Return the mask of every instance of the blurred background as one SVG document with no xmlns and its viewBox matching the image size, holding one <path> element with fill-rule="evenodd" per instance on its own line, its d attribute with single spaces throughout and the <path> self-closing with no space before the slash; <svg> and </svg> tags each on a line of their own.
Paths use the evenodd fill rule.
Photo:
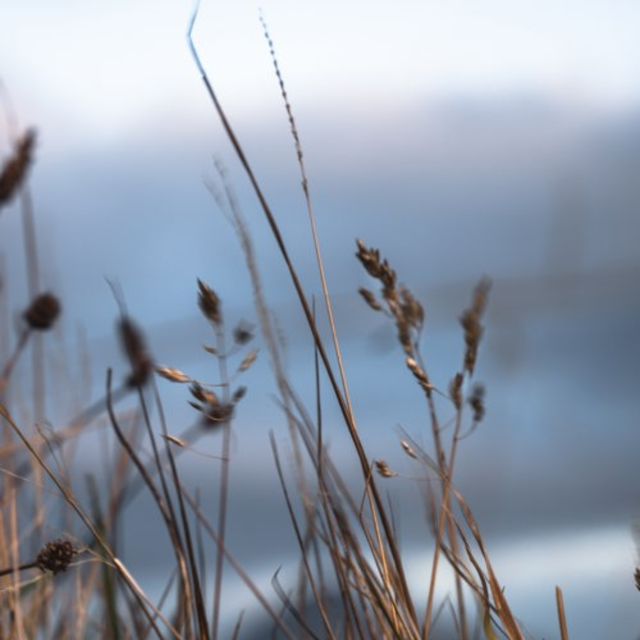
<svg viewBox="0 0 640 640">
<path fill-rule="evenodd" d="M 299 129 L 356 414 L 370 457 L 384 457 L 393 469 L 412 475 L 398 443 L 400 427 L 427 446 L 430 429 L 421 394 L 407 370 L 391 326 L 364 305 L 356 289 L 370 285 L 354 257 L 356 237 L 381 249 L 404 283 L 423 301 L 427 316 L 423 347 L 431 379 L 443 390 L 460 366 L 464 346 L 458 319 L 480 277 L 489 275 L 493 283 L 477 377 L 487 386 L 487 418 L 461 449 L 457 485 L 474 510 L 513 609 L 534 638 L 557 637 L 554 585 L 564 589 L 571 638 L 638 638 L 640 617 L 633 575 L 638 558 L 633 533 L 639 514 L 640 363 L 640 159 L 639 4 L 625 0 L 518 3 L 327 0 L 322 2 L 204 0 L 193 36 L 201 58 L 274 210 L 309 295 L 321 297 L 309 227 L 289 126 L 259 18 L 260 6 L 271 32 Z M 31 174 L 43 287 L 59 294 L 65 311 L 48 358 L 57 374 L 48 381 L 47 417 L 54 429 L 103 392 L 106 367 L 126 374 L 113 329 L 119 311 L 106 279 L 120 283 L 131 315 L 145 328 L 156 360 L 205 380 L 215 379 L 218 365 L 200 347 L 213 339 L 196 306 L 196 277 L 207 281 L 222 297 L 228 322 L 257 322 L 245 261 L 233 228 L 220 212 L 203 181 L 216 178 L 214 155 L 226 166 L 254 240 L 266 296 L 286 341 L 287 371 L 304 400 L 314 407 L 313 349 L 276 246 L 209 101 L 185 41 L 191 2 L 88 2 L 25 0 L 0 3 L 0 68 L 4 116 L 0 120 L 2 158 L 12 149 L 11 114 L 38 131 L 37 162 Z M 264 349 L 243 382 L 250 388 L 235 422 L 230 546 L 250 572 L 268 579 L 297 555 L 267 446 L 270 429 L 285 443 L 287 427 L 273 396 L 276 390 Z M 399 477 L 385 484 L 396 502 L 416 593 L 425 593 L 431 545 L 415 481 Z M 0 217 L 3 300 L 13 323 L 28 301 L 18 203 Z M 155 518 L 142 507 L 131 512 L 125 557 L 144 585 L 160 580 L 162 535 L 153 546 Z M 159 382 L 173 433 L 194 421 L 186 388 Z M 327 399 L 325 420 L 332 453 L 349 464 L 347 437 L 335 407 Z M 218 469 L 210 459 L 193 456 L 188 471 L 202 487 L 214 486 Z M 228 612 L 256 605 L 229 573 Z M 95 446 L 82 458 L 89 470 L 100 457 Z M 29 387 L 27 360 L 15 375 Z"/>
</svg>

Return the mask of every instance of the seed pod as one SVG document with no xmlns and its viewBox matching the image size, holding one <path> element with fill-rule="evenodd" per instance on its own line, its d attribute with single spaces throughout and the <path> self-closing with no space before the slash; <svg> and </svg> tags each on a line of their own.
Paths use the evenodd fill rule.
<svg viewBox="0 0 640 640">
<path fill-rule="evenodd" d="M 57 298 L 52 293 L 45 293 L 36 297 L 28 309 L 24 312 L 23 317 L 31 329 L 42 331 L 47 330 L 53 325 L 61 310 L 61 306 Z"/>
<path fill-rule="evenodd" d="M 198 285 L 199 289 L 198 302 L 200 308 L 204 316 L 213 323 L 217 325 L 221 323 L 221 305 L 220 300 L 216 293 L 206 284 L 198 278 Z"/>
<path fill-rule="evenodd" d="M 118 326 L 121 343 L 131 366 L 132 370 L 127 382 L 132 387 L 141 387 L 146 383 L 153 369 L 153 363 L 147 349 L 145 340 L 141 331 L 128 316 L 122 316 L 119 322 Z"/>
<path fill-rule="evenodd" d="M 73 545 L 69 540 L 61 539 L 57 539 L 52 541 L 47 542 L 38 555 L 36 561 L 39 567 L 43 571 L 49 571 L 55 574 L 66 571 L 77 552 Z"/>
<path fill-rule="evenodd" d="M 24 181 L 28 168 L 32 162 L 33 148 L 35 144 L 36 135 L 34 130 L 28 130 L 17 143 L 13 156 L 5 163 L 0 172 L 0 207 L 5 204 L 9 203 Z"/>
</svg>

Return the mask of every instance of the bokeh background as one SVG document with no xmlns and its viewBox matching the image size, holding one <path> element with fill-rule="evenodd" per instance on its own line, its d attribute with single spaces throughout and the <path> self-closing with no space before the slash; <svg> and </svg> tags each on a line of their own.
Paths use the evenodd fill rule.
<svg viewBox="0 0 640 640">
<path fill-rule="evenodd" d="M 410 475 L 398 443 L 399 427 L 428 444 L 428 423 L 421 395 L 406 369 L 391 327 L 362 304 L 356 288 L 369 285 L 354 257 L 356 237 L 380 248 L 406 285 L 423 301 L 428 315 L 423 350 L 433 380 L 444 389 L 459 366 L 463 345 L 458 319 L 481 275 L 494 282 L 478 376 L 487 386 L 487 419 L 461 450 L 458 482 L 485 532 L 496 569 L 514 609 L 534 637 L 557 637 L 554 586 L 563 587 L 571 638 L 638 637 L 640 616 L 633 576 L 638 557 L 633 535 L 639 512 L 640 363 L 640 81 L 640 5 L 624 0 L 517 3 L 494 0 L 305 2 L 266 0 L 260 4 L 272 34 L 302 140 L 326 267 L 356 411 L 369 454 Z M 43 286 L 59 294 L 65 311 L 49 361 L 55 373 L 48 381 L 47 418 L 55 429 L 103 390 L 106 366 L 126 372 L 113 330 L 118 310 L 106 278 L 121 284 L 129 311 L 146 331 L 156 360 L 210 381 L 218 368 L 200 345 L 212 339 L 196 305 L 196 278 L 201 277 L 221 295 L 229 322 L 256 321 L 250 282 L 236 235 L 202 182 L 215 177 L 214 155 L 224 163 L 252 233 L 267 298 L 286 340 L 287 370 L 303 398 L 313 404 L 313 349 L 275 244 L 207 97 L 185 40 L 191 2 L 7 1 L 0 3 L 0 74 L 3 98 L 0 138 L 3 156 L 11 149 L 13 111 L 21 128 L 34 125 L 39 133 L 37 163 L 31 175 Z M 245 0 L 204 0 L 194 34 L 201 58 L 275 211 L 309 295 L 320 295 L 307 216 L 288 123 L 259 18 L 259 4 Z M 235 424 L 230 546 L 247 567 L 267 583 L 275 570 L 296 556 L 267 444 L 270 429 L 286 441 L 285 422 L 273 398 L 275 387 L 264 351 L 244 381 L 250 387 Z M 416 483 L 399 477 L 388 484 L 398 509 L 417 593 L 425 590 L 430 547 Z M 12 321 L 28 301 L 19 207 L 15 203 L 0 219 L 3 295 Z M 128 561 L 152 588 L 161 573 L 163 536 L 144 505 L 132 512 L 126 533 Z M 185 388 L 160 383 L 172 429 L 177 433 L 194 419 Z M 349 445 L 334 406 L 326 402 L 327 437 L 338 460 Z M 213 461 L 196 455 L 188 466 L 196 481 L 213 492 L 217 476 Z M 252 606 L 250 597 L 229 578 L 228 612 Z M 101 458 L 96 445 L 82 459 L 90 469 Z M 27 388 L 30 378 L 27 364 L 16 372 Z M 10 329 L 3 350 L 16 338 Z"/>
</svg>

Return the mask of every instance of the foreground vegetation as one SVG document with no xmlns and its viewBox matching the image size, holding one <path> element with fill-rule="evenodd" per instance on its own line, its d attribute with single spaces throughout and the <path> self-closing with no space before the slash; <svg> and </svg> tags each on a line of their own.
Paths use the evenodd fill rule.
<svg viewBox="0 0 640 640">
<path fill-rule="evenodd" d="M 272 435 L 273 461 L 299 548 L 299 582 L 292 588 L 283 586 L 275 575 L 273 593 L 262 592 L 229 551 L 227 541 L 230 447 L 235 418 L 246 389 L 236 382 L 256 359 L 252 329 L 244 324 L 228 327 L 216 290 L 203 280 L 197 282 L 197 302 L 216 339 L 207 356 L 216 358 L 220 376 L 215 386 L 200 382 L 181 370 L 156 365 L 147 349 L 144 336 L 120 299 L 119 337 L 131 370 L 119 384 L 108 370 L 105 397 L 50 433 L 43 428 L 42 377 L 45 366 L 41 344 L 58 319 L 63 305 L 53 293 L 39 291 L 34 219 L 27 182 L 35 148 L 35 132 L 17 132 L 13 151 L 0 173 L 0 209 L 17 200 L 24 220 L 25 248 L 31 303 L 21 316 L 21 330 L 0 374 L 2 429 L 2 508 L 0 512 L 0 566 L 2 570 L 0 629 L 1 638 L 220 638 L 221 604 L 225 571 L 236 571 L 270 618 L 277 638 L 362 638 L 416 640 L 442 637 L 435 621 L 446 617 L 460 640 L 476 637 L 522 639 L 524 634 L 505 597 L 472 511 L 455 486 L 456 453 L 465 439 L 484 417 L 484 387 L 474 379 L 491 283 L 481 279 L 460 319 L 464 356 L 445 390 L 435 386 L 419 351 L 424 322 L 424 308 L 377 249 L 357 240 L 356 256 L 373 285 L 359 291 L 364 303 L 394 326 L 408 381 L 423 395 L 431 429 L 431 447 L 428 451 L 406 434 L 398 444 L 426 482 L 424 500 L 431 520 L 424 523 L 434 540 L 426 601 L 419 601 L 413 593 L 390 506 L 385 501 L 380 485 L 398 473 L 363 442 L 351 401 L 322 261 L 299 135 L 270 40 L 267 35 L 295 146 L 331 331 L 329 337 L 321 335 L 316 319 L 318 311 L 310 303 L 273 213 L 189 38 L 189 44 L 209 97 L 249 179 L 285 263 L 315 347 L 317 381 L 328 382 L 359 465 L 359 486 L 354 490 L 334 462 L 324 443 L 321 403 L 312 411 L 303 406 L 283 365 L 282 347 L 274 328 L 257 269 L 250 230 L 221 171 L 222 190 L 210 185 L 212 193 L 236 230 L 251 278 L 262 342 L 270 360 L 294 455 L 294 483 L 288 482 L 279 445 Z M 151 497 L 162 519 L 173 550 L 173 570 L 167 573 L 163 596 L 154 602 L 128 569 L 116 536 L 131 500 L 142 491 Z M 74 450 L 88 425 L 102 420 L 120 447 L 108 488 L 88 479 L 87 500 L 80 500 L 70 479 Z M 191 455 L 190 448 L 205 431 L 219 439 L 219 478 L 216 519 L 207 519 L 198 497 L 183 482 L 177 457 Z M 187 386 L 198 418 L 196 427 L 177 437 L 163 419 L 156 375 Z M 28 411 L 15 383 L 15 365 L 28 354 L 32 352 L 33 399 Z M 436 587 L 446 566 L 455 576 L 454 591 L 446 602 L 436 601 Z M 48 522 L 63 520 L 69 533 L 61 538 L 48 539 Z M 136 415 L 118 409 L 123 398 L 137 397 Z M 560 589 L 557 593 L 561 637 L 567 639 Z M 242 637 L 244 627 L 240 616 L 231 637 Z M 55 589 L 61 574 L 68 574 L 64 589 Z"/>
</svg>

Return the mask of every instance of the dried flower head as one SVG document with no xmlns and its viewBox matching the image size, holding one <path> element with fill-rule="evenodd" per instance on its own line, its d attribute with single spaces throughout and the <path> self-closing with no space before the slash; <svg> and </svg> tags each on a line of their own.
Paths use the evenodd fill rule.
<svg viewBox="0 0 640 640">
<path fill-rule="evenodd" d="M 398 340 L 407 356 L 415 355 L 417 341 L 422 330 L 425 316 L 423 307 L 409 290 L 403 286 L 398 286 L 395 272 L 386 260 L 381 260 L 378 249 L 368 248 L 361 240 L 357 240 L 358 250 L 356 255 L 369 275 L 378 280 L 382 286 L 381 292 L 382 300 L 378 300 L 372 292 L 363 288 L 359 289 L 360 294 L 371 309 L 378 311 L 385 310 L 395 321 Z M 387 308 L 382 307 L 384 302 Z"/>
<path fill-rule="evenodd" d="M 375 460 L 374 462 L 376 469 L 377 473 L 381 476 L 385 478 L 389 478 L 396 477 L 398 474 L 390 469 L 387 463 L 383 460 Z"/>
<path fill-rule="evenodd" d="M 640 590 L 640 568 L 636 568 L 634 575 L 636 588 L 639 592 Z"/>
<path fill-rule="evenodd" d="M 383 308 L 376 298 L 374 294 L 370 291 L 364 288 L 360 288 L 359 293 L 365 301 L 369 307 L 375 311 L 381 311 Z"/>
<path fill-rule="evenodd" d="M 403 286 L 400 286 L 400 308 L 404 321 L 411 327 L 417 331 L 421 330 L 423 325 L 425 316 L 423 307 L 411 292 L 410 290 Z"/>
<path fill-rule="evenodd" d="M 66 571 L 74 557 L 78 552 L 71 541 L 60 538 L 52 541 L 47 542 L 38 555 L 36 561 L 39 568 L 43 571 L 49 571 L 55 574 Z"/>
<path fill-rule="evenodd" d="M 215 426 L 229 421 L 233 415 L 235 404 L 234 400 L 228 403 L 221 401 L 216 394 L 197 383 L 192 383 L 189 388 L 192 395 L 198 402 L 188 402 L 191 406 L 201 413 L 205 420 L 205 424 L 209 426 Z"/>
<path fill-rule="evenodd" d="M 170 434 L 166 434 L 162 436 L 165 440 L 182 448 L 186 447 L 186 442 L 183 440 L 177 437 Z"/>
<path fill-rule="evenodd" d="M 192 382 L 192 379 L 186 374 L 180 370 L 174 368 L 166 367 L 156 367 L 155 370 L 157 374 L 166 379 L 172 382 L 179 383 L 183 383 Z"/>
<path fill-rule="evenodd" d="M 410 457 L 414 459 L 417 459 L 417 455 L 416 453 L 406 440 L 402 439 L 401 438 L 400 443 L 405 453 Z"/>
<path fill-rule="evenodd" d="M 52 293 L 44 293 L 36 297 L 23 315 L 25 320 L 31 329 L 42 331 L 47 330 L 51 327 L 57 318 L 61 310 L 61 306 L 57 298 Z"/>
<path fill-rule="evenodd" d="M 486 393 L 484 385 L 480 383 L 475 383 L 470 394 L 468 401 L 473 411 L 473 421 L 477 423 L 483 419 L 485 415 L 485 393 Z"/>
<path fill-rule="evenodd" d="M 237 388 L 234 392 L 232 396 L 232 401 L 234 405 L 236 404 L 245 396 L 247 389 L 245 386 L 242 386 Z"/>
<path fill-rule="evenodd" d="M 463 373 L 456 373 L 449 386 L 449 391 L 450 397 L 457 411 L 461 410 L 462 405 L 462 385 L 464 378 Z"/>
<path fill-rule="evenodd" d="M 128 316 L 123 315 L 118 324 L 118 330 L 122 346 L 131 366 L 131 373 L 126 383 L 132 387 L 141 387 L 147 382 L 153 369 L 153 363 L 146 346 L 146 342 L 141 331 Z"/>
<path fill-rule="evenodd" d="M 198 295 L 198 304 L 204 316 L 215 325 L 219 325 L 222 319 L 221 312 L 221 301 L 215 292 L 208 286 L 202 280 L 198 279 L 199 294 Z"/>
<path fill-rule="evenodd" d="M 243 346 L 252 340 L 254 336 L 254 326 L 248 322 L 242 321 L 234 328 L 233 333 L 234 342 L 238 345 Z"/>
<path fill-rule="evenodd" d="M 429 379 L 423 367 L 412 357 L 407 357 L 405 362 L 407 366 L 427 395 L 429 397 L 434 388 Z"/>
<path fill-rule="evenodd" d="M 28 169 L 32 162 L 33 150 L 36 139 L 36 134 L 34 130 L 30 129 L 18 140 L 13 154 L 4 165 L 0 173 L 0 207 L 5 204 L 8 204 L 23 183 Z"/>
<path fill-rule="evenodd" d="M 253 349 L 247 354 L 240 364 L 238 368 L 238 372 L 244 372 L 250 368 L 257 358 L 258 354 L 258 349 Z"/>
<path fill-rule="evenodd" d="M 386 259 L 381 261 L 379 250 L 367 247 L 362 240 L 357 239 L 358 252 L 355 254 L 369 275 L 382 283 L 384 290 L 390 291 L 395 289 L 396 279 L 395 271 L 391 268 Z"/>
<path fill-rule="evenodd" d="M 460 322 L 464 330 L 464 336 L 466 347 L 464 361 L 464 369 L 471 375 L 473 375 L 477 358 L 478 347 L 483 334 L 483 328 L 481 322 L 481 318 L 485 310 L 489 291 L 491 283 L 489 279 L 485 278 L 478 283 L 475 289 L 472 303 L 469 309 L 465 310 L 460 318 Z"/>
</svg>

